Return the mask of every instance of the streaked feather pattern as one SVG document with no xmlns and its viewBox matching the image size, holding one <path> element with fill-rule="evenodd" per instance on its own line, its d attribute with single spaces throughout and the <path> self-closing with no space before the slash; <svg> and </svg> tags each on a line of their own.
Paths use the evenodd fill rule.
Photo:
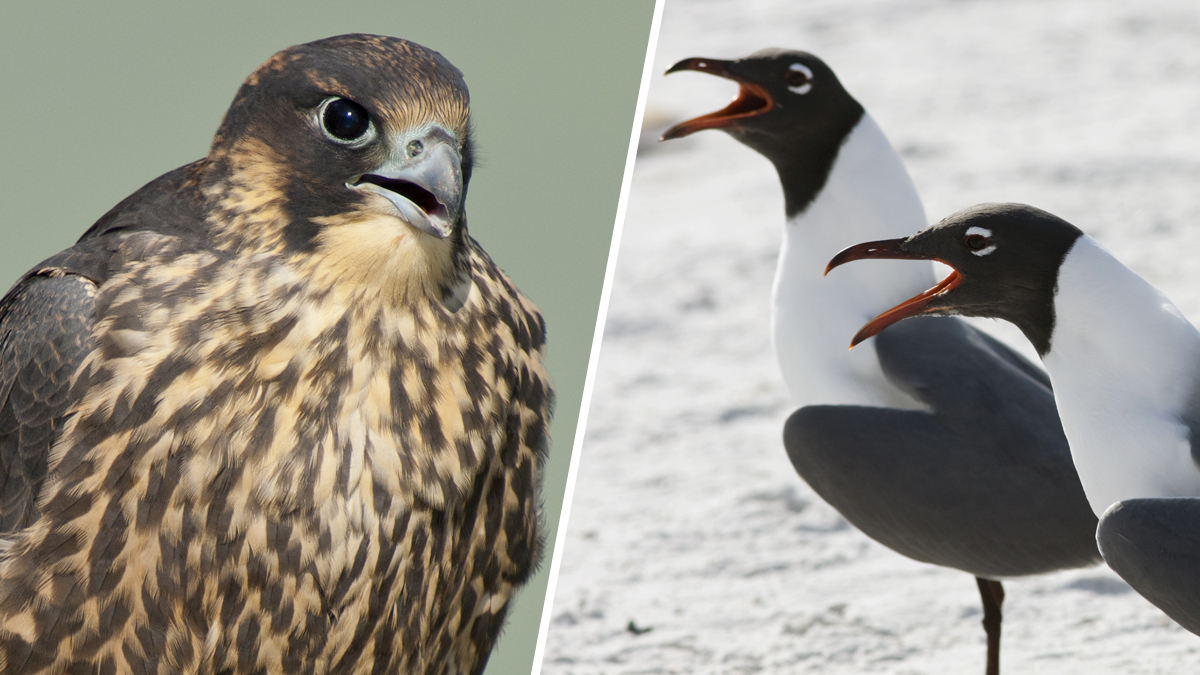
<svg viewBox="0 0 1200 675">
<path fill-rule="evenodd" d="M 286 50 L 259 69 L 239 94 L 209 157 L 155 180 L 109 213 L 75 246 L 28 273 L 0 304 L 0 459 L 6 481 L 0 511 L 9 547 L 0 556 L 0 671 L 127 673 L 473 673 L 481 671 L 502 624 L 510 595 L 533 571 L 541 550 L 537 493 L 553 393 L 543 364 L 545 326 L 536 309 L 460 227 L 449 240 L 432 242 L 370 203 L 350 202 L 338 212 L 291 189 L 314 178 L 285 151 L 259 143 L 258 111 L 244 109 L 245 89 L 289 76 L 315 58 L 356 62 L 382 76 L 417 63 L 409 79 L 426 88 L 421 105 L 389 108 L 388 124 L 403 126 L 431 118 L 462 130 L 468 160 L 465 90 L 452 67 L 433 52 L 393 38 L 345 36 Z M 300 71 L 313 85 L 360 97 L 362 84 L 339 85 L 337 69 Z M 310 246 L 296 246 L 288 228 L 303 218 L 319 229 Z M 384 86 L 379 101 L 395 101 L 399 87 Z"/>
</svg>

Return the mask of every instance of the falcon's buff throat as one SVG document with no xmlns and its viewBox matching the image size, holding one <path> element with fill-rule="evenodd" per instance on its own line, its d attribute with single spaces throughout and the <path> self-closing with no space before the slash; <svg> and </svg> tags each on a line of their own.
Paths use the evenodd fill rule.
<svg viewBox="0 0 1200 675">
<path fill-rule="evenodd" d="M 99 220 L 76 245 L 33 268 L 0 303 L 0 507 L 0 673 L 481 673 L 515 588 L 528 579 L 540 556 L 538 487 L 553 393 L 542 361 L 546 328 L 538 311 L 467 234 L 463 205 L 472 166 L 468 93 L 460 72 L 436 52 L 396 38 L 349 34 L 290 48 L 271 57 L 241 86 L 207 157 L 150 182 Z"/>
</svg>

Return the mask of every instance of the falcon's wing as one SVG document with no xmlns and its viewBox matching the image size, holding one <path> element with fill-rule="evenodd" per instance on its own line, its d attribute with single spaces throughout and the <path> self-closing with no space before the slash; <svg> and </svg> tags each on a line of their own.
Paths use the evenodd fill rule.
<svg viewBox="0 0 1200 675">
<path fill-rule="evenodd" d="M 43 266 L 40 270 L 23 277 L 0 302 L 0 536 L 22 529 L 34 521 L 38 514 L 37 497 L 46 478 L 50 452 L 61 431 L 71 404 L 70 393 L 72 377 L 92 346 L 96 284 L 86 277 Z"/>
<path fill-rule="evenodd" d="M 37 498 L 46 477 L 50 451 L 61 430 L 71 403 L 69 393 L 72 376 L 92 348 L 96 288 L 108 278 L 108 266 L 119 252 L 122 238 L 113 234 L 149 230 L 192 241 L 203 241 L 204 221 L 195 202 L 176 198 L 199 163 L 194 163 L 159 176 L 106 213 L 73 246 L 49 258 L 27 273 L 0 302 L 0 537 L 31 524 L 37 517 Z"/>
</svg>

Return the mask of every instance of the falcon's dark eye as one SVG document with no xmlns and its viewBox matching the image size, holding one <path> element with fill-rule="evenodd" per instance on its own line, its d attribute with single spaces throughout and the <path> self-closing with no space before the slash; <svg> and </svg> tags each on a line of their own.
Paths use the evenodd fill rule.
<svg viewBox="0 0 1200 675">
<path fill-rule="evenodd" d="M 971 249 L 975 251 L 981 250 L 987 247 L 990 243 L 987 237 L 979 234 L 971 234 L 966 236 L 965 241 L 966 245 Z"/>
<path fill-rule="evenodd" d="M 321 114 L 321 121 L 326 132 L 336 139 L 344 141 L 354 141 L 364 136 L 370 128 L 370 116 L 364 108 L 355 102 L 342 98 L 336 98 L 331 100 L 325 105 Z"/>
</svg>

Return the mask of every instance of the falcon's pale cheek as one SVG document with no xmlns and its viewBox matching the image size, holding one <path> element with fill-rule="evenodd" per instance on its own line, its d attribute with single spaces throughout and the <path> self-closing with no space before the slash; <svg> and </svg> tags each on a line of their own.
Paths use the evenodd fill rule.
<svg viewBox="0 0 1200 675">
<path fill-rule="evenodd" d="M 356 295 L 377 294 L 389 305 L 402 306 L 421 298 L 438 298 L 442 293 L 442 287 L 454 271 L 454 245 L 450 239 L 430 237 L 409 227 L 391 214 L 367 213 L 315 219 L 322 227 L 317 237 L 317 254 L 307 258 L 303 264 L 311 273 L 315 282 L 343 293 Z"/>
</svg>

